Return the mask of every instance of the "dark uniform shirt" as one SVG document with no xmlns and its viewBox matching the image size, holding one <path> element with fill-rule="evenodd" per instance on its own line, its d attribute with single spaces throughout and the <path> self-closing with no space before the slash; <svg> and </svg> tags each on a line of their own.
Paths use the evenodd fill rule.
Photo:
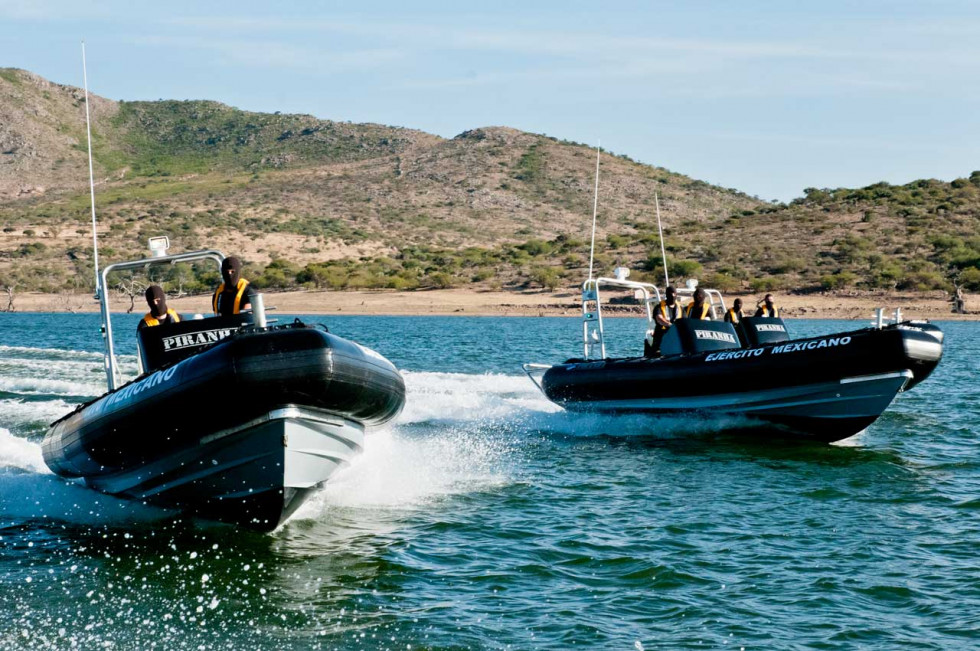
<svg viewBox="0 0 980 651">
<path fill-rule="evenodd" d="M 235 298 L 238 292 L 237 287 L 226 287 L 217 297 L 217 309 L 218 315 L 226 316 L 235 314 L 234 309 Z M 239 305 L 240 310 L 246 306 L 251 304 L 251 300 L 254 293 L 250 283 L 244 289 Z"/>
<path fill-rule="evenodd" d="M 710 313 L 710 305 L 707 303 L 702 303 L 700 306 L 695 303 L 691 303 L 688 307 L 686 313 L 686 317 L 698 320 L 711 320 Z"/>
<path fill-rule="evenodd" d="M 673 306 L 667 305 L 666 300 L 662 300 L 659 305 L 655 310 L 655 314 L 659 314 L 671 323 L 683 317 L 683 310 L 677 301 Z M 659 323 L 655 323 L 655 329 L 662 333 L 669 329 L 669 326 L 664 326 Z"/>
</svg>

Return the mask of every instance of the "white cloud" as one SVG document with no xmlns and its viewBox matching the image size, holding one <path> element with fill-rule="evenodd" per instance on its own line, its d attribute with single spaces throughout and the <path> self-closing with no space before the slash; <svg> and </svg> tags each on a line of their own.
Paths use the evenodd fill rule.
<svg viewBox="0 0 980 651">
<path fill-rule="evenodd" d="M 304 19 L 261 18 L 185 17 L 169 20 L 170 24 L 225 33 L 283 32 L 296 33 L 335 33 L 379 39 L 393 40 L 425 50 L 464 50 L 567 57 L 584 59 L 611 54 L 621 58 L 662 56 L 668 54 L 733 59 L 809 59 L 887 61 L 897 62 L 922 61 L 923 54 L 913 42 L 904 41 L 886 49 L 876 42 L 864 48 L 842 47 L 841 42 L 790 40 L 786 41 L 768 40 L 615 36 L 593 32 L 505 29 L 478 29 L 403 23 L 386 23 L 375 20 L 358 21 L 316 18 Z M 952 56 L 978 54 L 976 44 L 955 44 L 956 50 L 924 55 L 935 61 L 947 60 Z M 912 26 L 901 24 L 888 32 L 901 33 Z"/>
<path fill-rule="evenodd" d="M 339 52 L 326 52 L 318 48 L 302 46 L 273 40 L 231 39 L 219 39 L 199 37 L 143 36 L 123 39 L 135 45 L 211 51 L 223 64 L 242 64 L 250 67 L 280 69 L 287 68 L 333 74 L 383 67 L 404 59 L 407 55 L 404 51 L 396 49 L 369 49 Z"/>
</svg>

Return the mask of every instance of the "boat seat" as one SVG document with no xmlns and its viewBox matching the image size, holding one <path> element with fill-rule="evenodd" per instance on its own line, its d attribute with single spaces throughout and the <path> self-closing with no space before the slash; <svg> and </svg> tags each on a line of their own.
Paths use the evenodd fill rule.
<svg viewBox="0 0 980 651">
<path fill-rule="evenodd" d="M 744 317 L 739 324 L 739 336 L 744 347 L 752 347 L 788 341 L 790 337 L 783 320 L 777 317 Z"/>
<path fill-rule="evenodd" d="M 229 336 L 248 323 L 251 317 L 248 313 L 228 316 L 218 316 L 201 319 L 186 320 L 176 323 L 140 328 L 137 333 L 140 357 L 144 372 L 150 372 L 163 366 L 186 359 L 203 348 Z"/>
<path fill-rule="evenodd" d="M 726 322 L 681 318 L 674 322 L 673 326 L 665 333 L 660 345 L 661 356 L 710 352 L 741 348 L 738 336 L 732 324 Z"/>
</svg>

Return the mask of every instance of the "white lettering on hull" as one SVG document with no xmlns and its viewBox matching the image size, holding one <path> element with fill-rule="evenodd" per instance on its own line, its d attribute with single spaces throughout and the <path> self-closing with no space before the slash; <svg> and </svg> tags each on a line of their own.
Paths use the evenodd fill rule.
<svg viewBox="0 0 980 651">
<path fill-rule="evenodd" d="M 98 408 L 99 413 L 104 412 L 115 404 L 127 400 L 131 397 L 139 394 L 146 390 L 156 387 L 171 380 L 181 363 L 167 369 L 156 372 L 138 382 L 129 385 L 103 399 L 101 404 Z"/>
<path fill-rule="evenodd" d="M 772 355 L 812 350 L 832 347 L 845 346 L 851 343 L 851 336 L 844 336 L 804 342 L 791 343 L 778 345 L 771 349 Z M 710 354 L 705 357 L 705 362 L 719 361 L 733 359 L 741 359 L 747 357 L 759 357 L 765 353 L 765 348 L 719 352 Z"/>
<path fill-rule="evenodd" d="M 822 339 L 818 341 L 810 341 L 806 342 L 790 343 L 777 346 L 772 349 L 773 354 L 779 354 L 809 350 L 813 350 L 821 348 L 834 347 L 848 345 L 851 341 L 851 337 L 845 336 L 846 337 Z"/>
<path fill-rule="evenodd" d="M 758 349 L 753 349 L 729 351 L 714 353 L 708 355 L 705 359 L 706 362 L 711 361 L 719 361 L 733 359 L 741 359 L 747 357 L 760 357 L 765 351 L 765 349 L 760 348 Z"/>
</svg>

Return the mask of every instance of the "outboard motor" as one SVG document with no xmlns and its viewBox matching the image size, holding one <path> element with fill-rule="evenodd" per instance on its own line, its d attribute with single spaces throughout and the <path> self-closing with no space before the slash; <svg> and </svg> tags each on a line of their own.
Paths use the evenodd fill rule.
<svg viewBox="0 0 980 651">
<path fill-rule="evenodd" d="M 249 322 L 249 314 L 210 317 L 203 319 L 190 319 L 176 323 L 138 329 L 139 352 L 144 372 L 149 372 L 166 365 L 180 361 L 229 336 Z"/>
<path fill-rule="evenodd" d="M 785 341 L 791 339 L 782 319 L 777 317 L 743 317 L 739 325 L 739 337 L 745 347 L 753 347 Z"/>
<path fill-rule="evenodd" d="M 741 348 L 735 329 L 731 324 L 727 322 L 682 318 L 674 322 L 673 326 L 665 333 L 661 342 L 660 349 L 663 356 L 683 354 L 704 353 Z"/>
</svg>

